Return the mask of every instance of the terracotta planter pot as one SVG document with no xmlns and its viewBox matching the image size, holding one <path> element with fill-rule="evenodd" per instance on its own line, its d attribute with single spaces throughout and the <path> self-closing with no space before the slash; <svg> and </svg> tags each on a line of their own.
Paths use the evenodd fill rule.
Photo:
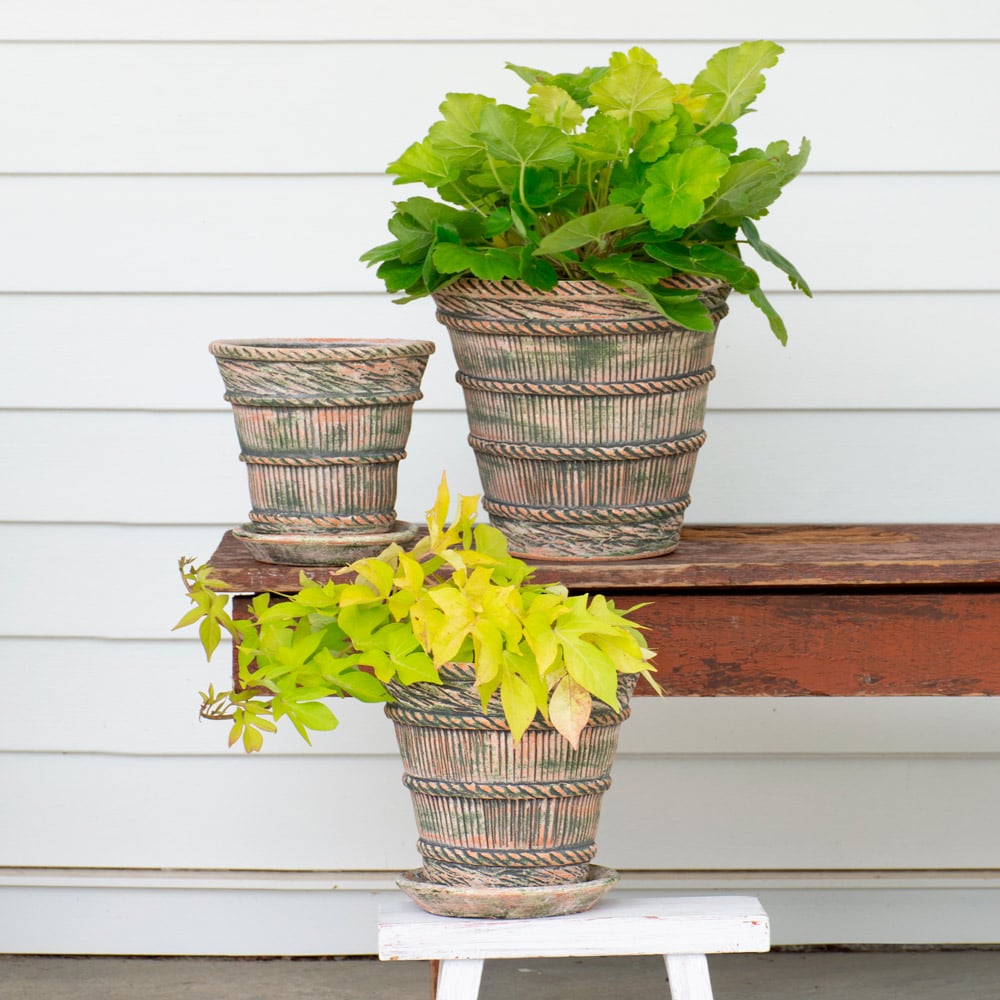
<svg viewBox="0 0 1000 1000">
<path fill-rule="evenodd" d="M 533 915 L 574 912 L 587 907 L 614 881 L 592 865 L 601 800 L 610 783 L 610 771 L 617 749 L 619 727 L 628 715 L 628 701 L 636 678 L 624 675 L 620 686 L 621 714 L 598 702 L 576 750 L 549 725 L 538 719 L 515 746 L 496 697 L 485 714 L 473 685 L 473 667 L 454 663 L 442 669 L 442 684 L 391 685 L 395 703 L 386 706 L 386 714 L 393 720 L 417 822 L 423 869 L 400 885 L 431 912 L 454 913 L 455 898 L 462 899 L 462 914 L 472 916 L 505 916 L 524 907 L 517 890 L 529 888 Z M 450 909 L 435 908 L 435 904 L 446 898 Z M 604 884 L 595 895 L 595 880 Z"/>
<path fill-rule="evenodd" d="M 390 542 L 414 536 L 416 527 L 396 520 L 397 471 L 410 430 L 413 403 L 422 396 L 418 388 L 434 343 L 419 341 L 290 340 L 286 341 L 222 340 L 211 344 L 234 414 L 242 461 L 246 464 L 252 508 L 249 523 L 236 531 L 257 560 L 308 565 L 336 565 L 376 552 Z"/>
<path fill-rule="evenodd" d="M 705 440 L 703 425 L 717 324 L 727 313 L 728 286 L 708 279 L 687 278 L 674 284 L 696 289 L 715 322 L 712 332 L 700 333 L 679 327 L 646 305 L 594 281 L 563 282 L 548 294 L 518 282 L 464 279 L 434 293 L 438 318 L 449 331 L 467 406 L 470 435 L 484 489 L 484 507 L 517 554 L 537 559 L 627 559 L 668 553 L 676 547 L 699 448 Z"/>
</svg>

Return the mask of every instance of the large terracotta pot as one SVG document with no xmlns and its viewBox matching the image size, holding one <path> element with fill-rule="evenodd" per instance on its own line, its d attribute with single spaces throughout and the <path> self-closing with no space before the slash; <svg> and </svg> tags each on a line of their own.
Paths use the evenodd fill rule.
<svg viewBox="0 0 1000 1000">
<path fill-rule="evenodd" d="M 226 387 L 226 398 L 232 406 L 243 461 L 247 470 L 252 507 L 248 523 L 235 531 L 257 560 L 300 565 L 339 565 L 379 551 L 392 541 L 404 541 L 416 535 L 416 526 L 396 520 L 397 471 L 410 430 L 413 404 L 421 395 L 419 385 L 434 344 L 425 340 L 219 340 L 210 345 Z"/>
<path fill-rule="evenodd" d="M 673 283 L 696 290 L 714 321 L 711 332 L 697 332 L 678 326 L 644 303 L 594 281 L 563 281 L 551 292 L 539 291 L 519 282 L 463 279 L 434 293 L 438 319 L 448 328 L 465 395 L 470 429 L 490 521 L 507 535 L 513 553 L 535 559 L 626 559 L 670 553 L 677 545 L 698 451 L 705 439 L 703 426 L 716 329 L 727 310 L 728 285 L 708 279 L 682 278 Z"/>
<path fill-rule="evenodd" d="M 399 883 L 424 907 L 436 913 L 499 917 L 576 912 L 589 906 L 617 879 L 613 872 L 593 865 L 600 808 L 617 748 L 619 727 L 626 718 L 635 675 L 623 675 L 619 690 L 622 713 L 597 701 L 576 749 L 539 717 L 515 745 L 496 696 L 485 713 L 473 684 L 474 667 L 452 663 L 441 670 L 442 684 L 389 685 L 396 702 L 386 705 L 386 714 L 393 720 L 416 817 L 423 868 Z"/>
</svg>

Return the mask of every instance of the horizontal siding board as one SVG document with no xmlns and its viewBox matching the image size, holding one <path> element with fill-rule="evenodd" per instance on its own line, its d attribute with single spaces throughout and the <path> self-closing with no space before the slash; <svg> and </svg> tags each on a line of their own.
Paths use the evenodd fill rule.
<svg viewBox="0 0 1000 1000">
<path fill-rule="evenodd" d="M 206 345 L 219 337 L 342 337 L 432 339 L 438 344 L 423 379 L 423 397 L 416 409 L 459 411 L 464 405 L 446 332 L 434 319 L 433 305 L 426 301 L 401 307 L 382 294 L 343 296 L 8 296 L 2 300 L 0 409 L 149 410 L 227 410 L 222 383 Z M 719 373 L 708 395 L 712 410 L 993 409 L 999 407 L 1000 343 L 993 330 L 1000 294 L 819 294 L 811 300 L 791 291 L 772 297 L 790 329 L 788 348 L 777 345 L 760 314 L 743 297 L 732 297 L 730 314 L 720 328 L 715 362 Z"/>
<path fill-rule="evenodd" d="M 974 0 L 959 0 L 946 6 L 932 0 L 916 0 L 906 5 L 904 17 L 896 5 L 878 5 L 852 0 L 820 8 L 790 0 L 770 0 L 750 6 L 738 0 L 720 0 L 710 5 L 681 5 L 665 16 L 662 5 L 649 0 L 639 0 L 617 11 L 612 23 L 602 0 L 579 0 L 569 19 L 564 8 L 521 0 L 489 1 L 463 8 L 459 17 L 453 4 L 440 0 L 416 6 L 387 2 L 335 6 L 323 0 L 258 0 L 250 7 L 240 0 L 156 0 L 137 6 L 124 0 L 98 0 L 83 7 L 71 0 L 6 0 L 0 12 L 0 39 L 240 40 L 415 39 L 464 40 L 502 37 L 516 39 L 613 38 L 622 39 L 693 38 L 723 40 L 762 37 L 818 39 L 984 38 L 1000 36 L 1000 24 L 994 7 Z"/>
<path fill-rule="evenodd" d="M 0 734 L 0 752 L 196 757 L 239 757 L 242 749 L 226 749 L 227 726 L 197 720 L 198 691 L 211 683 L 223 691 L 228 681 L 225 649 L 208 665 L 194 637 L 187 641 L 119 641 L 68 639 L 0 639 L 0 686 L 11 704 L 30 706 L 30 710 L 9 713 Z M 857 756 L 1000 755 L 1000 724 L 993 701 L 979 698 L 644 698 L 633 700 L 631 718 L 621 731 L 620 758 L 790 755 Z M 392 727 L 379 706 L 338 699 L 330 704 L 341 723 L 334 732 L 313 734 L 310 749 L 290 727 L 267 739 L 264 755 L 279 758 L 320 756 L 343 761 L 346 767 L 354 757 L 399 757 Z M 664 648 L 659 657 L 667 664 L 671 653 Z M 86 697 L 81 697 L 80 679 L 85 678 Z"/>
<path fill-rule="evenodd" d="M 995 522 L 1000 488 L 1000 411 L 897 412 L 869 411 L 783 413 L 733 410 L 707 414 L 708 443 L 699 455 L 688 523 Z M 171 537 L 186 551 L 183 529 L 142 528 L 159 525 L 208 524 L 226 526 L 246 520 L 249 499 L 231 418 L 225 413 L 137 413 L 125 416 L 96 411 L 71 412 L 0 412 L 0 463 L 19 472 L 9 480 L 4 501 L 5 518 L 26 524 L 71 521 L 133 525 L 118 538 L 161 539 L 161 531 L 176 530 Z M 397 512 L 403 520 L 421 521 L 444 470 L 454 490 L 469 494 L 481 489 L 463 415 L 425 412 L 415 415 L 406 458 L 400 467 Z M 103 541 L 83 527 L 67 534 L 63 566 L 80 572 Z M 31 560 L 33 546 L 49 546 L 44 530 L 4 526 L 20 559 Z"/>
<path fill-rule="evenodd" d="M 507 61 L 559 70 L 605 63 L 613 45 L 606 43 L 497 43 L 489 41 L 460 46 L 430 43 L 398 45 L 333 42 L 321 45 L 9 45 L 0 64 L 0 91 L 30 93 L 31 101 L 7 101 L 0 110 L 0 131 L 15 138 L 0 150 L 0 172 L 120 173 L 379 173 L 413 141 L 423 137 L 447 91 L 482 92 L 513 104 L 524 101 L 526 84 L 504 68 Z M 1000 169 L 1000 148 L 982 122 L 1000 116 L 1000 88 L 996 87 L 1000 42 L 899 44 L 891 51 L 864 43 L 792 44 L 768 75 L 768 88 L 738 128 L 744 145 L 763 145 L 782 136 L 797 144 L 803 134 L 813 140 L 812 171 L 987 171 Z M 715 48 L 701 41 L 650 45 L 664 73 L 677 82 L 692 79 Z M 949 121 L 949 143 L 926 142 L 927 120 Z M 892 114 L 859 115 L 857 109 L 896 93 Z M 364 101 L 348 99 L 358 80 L 366 80 Z M 928 67 L 948 87 L 926 88 Z M 406 80 L 406 115 L 400 115 L 399 80 Z M 371 64 L 392 64 L 392 73 L 371 75 Z M 977 100 L 955 102 L 955 93 L 977 94 Z M 830 80 L 837 80 L 836 99 L 830 100 Z M 903 99 L 918 92 L 921 100 Z"/>
<path fill-rule="evenodd" d="M 5 754 L 0 761 L 0 795 L 5 802 L 26 803 L 0 844 L 0 866 L 384 871 L 414 866 L 414 826 L 399 761 L 390 757 L 195 757 L 135 757 L 52 754 Z M 654 870 L 859 869 L 967 869 L 1000 867 L 995 827 L 1000 820 L 1000 801 L 981 792 L 996 778 L 996 757 L 708 757 L 666 758 L 650 755 L 616 761 L 613 786 L 605 798 L 599 841 L 601 862 L 620 868 Z"/>
<path fill-rule="evenodd" d="M 0 180 L 0 211 L 6 222 L 0 237 L 0 292 L 368 292 L 380 290 L 378 279 L 357 260 L 362 251 L 385 240 L 385 218 L 400 193 L 382 176 L 280 178 L 130 177 L 6 177 Z M 761 227 L 766 239 L 792 258 L 817 290 L 891 291 L 918 290 L 985 291 L 1000 289 L 994 250 L 995 233 L 1000 226 L 1000 175 L 970 175 L 958 181 L 938 175 L 880 176 L 813 176 L 799 178 Z M 927 240 L 926 218 L 962 221 L 962 253 L 957 256 L 947 240 Z M 789 287 L 780 274 L 769 267 L 763 280 L 767 288 Z"/>
</svg>

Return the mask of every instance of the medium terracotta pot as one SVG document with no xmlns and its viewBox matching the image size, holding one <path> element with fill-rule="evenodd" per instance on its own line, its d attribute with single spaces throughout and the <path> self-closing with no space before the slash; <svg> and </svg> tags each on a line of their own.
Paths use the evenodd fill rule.
<svg viewBox="0 0 1000 1000">
<path fill-rule="evenodd" d="M 410 430 L 413 404 L 421 396 L 419 385 L 434 344 L 421 340 L 220 340 L 211 344 L 234 414 L 242 461 L 246 464 L 252 505 L 249 523 L 235 532 L 258 560 L 303 565 L 338 565 L 379 551 L 391 541 L 402 541 L 414 536 L 416 527 L 396 520 L 397 471 Z"/>
<path fill-rule="evenodd" d="M 591 905 L 614 880 L 592 865 L 602 796 L 608 787 L 621 724 L 626 718 L 635 675 L 623 675 L 619 688 L 621 713 L 595 700 L 593 713 L 576 749 L 539 717 L 515 745 L 496 696 L 485 713 L 473 684 L 474 667 L 452 663 L 441 670 L 442 684 L 389 685 L 395 700 L 384 709 L 394 723 L 404 767 L 404 782 L 411 792 L 424 867 L 400 885 L 425 908 L 451 916 L 456 910 L 437 908 L 443 899 L 452 907 L 459 896 L 466 916 L 522 916 L 525 896 L 532 900 L 531 915 L 576 912 Z"/>
<path fill-rule="evenodd" d="M 448 328 L 466 400 L 472 446 L 475 452 L 490 520 L 507 535 L 513 553 L 535 559 L 630 559 L 667 553 L 676 548 L 699 449 L 705 439 L 704 418 L 717 323 L 727 314 L 728 286 L 718 281 L 687 277 L 666 283 L 696 290 L 715 322 L 710 332 L 697 332 L 678 326 L 644 303 L 594 281 L 563 281 L 550 293 L 517 282 L 464 279 L 434 293 L 439 321 Z"/>
</svg>

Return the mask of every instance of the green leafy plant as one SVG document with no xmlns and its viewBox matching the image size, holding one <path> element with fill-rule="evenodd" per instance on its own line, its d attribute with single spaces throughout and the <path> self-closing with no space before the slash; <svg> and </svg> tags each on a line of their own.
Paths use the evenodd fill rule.
<svg viewBox="0 0 1000 1000">
<path fill-rule="evenodd" d="M 397 184 L 420 183 L 437 192 L 440 200 L 419 196 L 397 202 L 387 227 L 394 238 L 361 256 L 404 303 L 467 276 L 489 280 L 518 279 L 538 289 L 552 289 L 559 280 L 594 279 L 646 300 L 675 322 L 695 330 L 710 330 L 713 322 L 693 291 L 663 284 L 676 273 L 722 279 L 763 311 L 780 342 L 788 340 L 785 325 L 761 289 L 759 276 L 741 257 L 746 246 L 787 274 L 792 286 L 811 296 L 807 283 L 787 259 L 761 239 L 755 224 L 807 162 L 810 144 L 804 139 L 794 155 L 785 141 L 739 151 L 734 122 L 748 112 L 765 85 L 763 71 L 775 65 L 783 49 L 771 41 L 753 41 L 718 51 L 690 84 L 674 84 L 661 74 L 656 60 L 642 47 L 612 54 L 608 66 L 561 74 L 508 64 L 529 86 L 526 107 L 518 108 L 475 93 L 449 93 L 440 107 L 442 118 L 387 168 Z"/>
<path fill-rule="evenodd" d="M 392 700 L 385 684 L 440 683 L 438 668 L 451 661 L 474 663 L 475 685 L 485 707 L 496 694 L 516 741 L 539 714 L 575 746 L 590 715 L 594 697 L 617 709 L 618 674 L 648 674 L 651 652 L 637 626 L 603 596 L 570 595 L 562 585 L 530 583 L 533 569 L 508 553 L 505 537 L 489 525 L 474 523 L 478 497 L 461 497 L 454 522 L 446 524 L 451 499 L 443 479 L 433 508 L 427 514 L 427 534 L 406 550 L 392 544 L 379 555 L 355 562 L 337 575 L 349 578 L 320 583 L 302 574 L 300 592 L 288 597 L 256 596 L 247 619 L 233 619 L 226 611 L 225 585 L 210 568 L 182 558 L 180 568 L 193 607 L 174 628 L 199 624 L 199 636 L 209 659 L 227 631 L 238 644 L 238 683 L 233 690 L 217 693 L 213 687 L 202 693 L 202 718 L 231 720 L 230 747 L 241 739 L 246 752 L 258 751 L 283 717 L 309 742 L 309 731 L 335 729 L 338 721 L 325 699 L 346 695 L 369 703 Z"/>
</svg>

